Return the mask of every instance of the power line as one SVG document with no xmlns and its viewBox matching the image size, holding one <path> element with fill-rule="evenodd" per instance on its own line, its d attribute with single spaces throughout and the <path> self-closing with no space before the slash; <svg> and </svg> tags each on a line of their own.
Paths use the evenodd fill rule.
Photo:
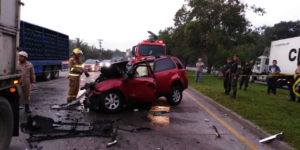
<svg viewBox="0 0 300 150">
<path fill-rule="evenodd" d="M 99 43 L 100 49 L 102 48 L 102 41 L 105 41 L 102 39 L 98 39 Z"/>
</svg>

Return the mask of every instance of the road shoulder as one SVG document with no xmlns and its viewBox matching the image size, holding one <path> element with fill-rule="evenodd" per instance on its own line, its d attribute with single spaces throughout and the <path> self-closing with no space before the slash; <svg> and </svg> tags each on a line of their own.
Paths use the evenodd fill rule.
<svg viewBox="0 0 300 150">
<path fill-rule="evenodd" d="M 265 132 L 259 127 L 255 125 L 251 122 L 243 118 L 234 112 L 227 108 L 214 101 L 214 100 L 208 97 L 196 90 L 189 86 L 188 89 L 192 92 L 211 105 L 215 107 L 220 111 L 226 114 L 235 121 L 240 124 L 252 133 L 261 138 L 265 138 L 266 137 L 271 136 L 271 135 Z M 286 143 L 275 139 L 267 143 L 266 143 L 274 148 L 279 149 L 283 149 L 287 150 L 294 149 Z"/>
</svg>

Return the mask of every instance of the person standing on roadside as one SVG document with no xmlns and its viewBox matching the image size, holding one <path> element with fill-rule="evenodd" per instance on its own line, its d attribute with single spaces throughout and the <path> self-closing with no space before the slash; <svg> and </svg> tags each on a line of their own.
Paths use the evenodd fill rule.
<svg viewBox="0 0 300 150">
<path fill-rule="evenodd" d="M 198 79 L 199 76 L 200 78 L 200 83 L 203 83 L 202 79 L 203 73 L 203 69 L 204 63 L 203 63 L 201 58 L 199 58 L 197 63 L 196 64 L 196 76 L 195 83 L 197 83 Z"/>
<path fill-rule="evenodd" d="M 239 60 L 239 56 L 238 55 L 234 55 L 234 61 L 230 70 L 231 87 L 231 88 L 233 91 L 233 95 L 232 95 L 228 98 L 232 99 L 236 99 L 237 87 L 237 81 L 240 73 L 241 67 Z"/>
<path fill-rule="evenodd" d="M 76 99 L 79 91 L 80 81 L 80 77 L 84 71 L 82 67 L 82 63 L 80 60 L 80 56 L 83 54 L 81 50 L 77 48 L 73 50 L 73 54 L 72 58 L 69 59 L 69 63 L 68 65 L 69 69 L 68 73 L 69 84 L 69 88 L 67 96 L 67 103 L 69 103 Z"/>
<path fill-rule="evenodd" d="M 231 58 L 227 58 L 227 63 L 224 67 L 222 71 L 222 76 L 224 77 L 223 80 L 223 85 L 225 90 L 224 94 L 229 95 L 230 93 L 230 88 L 231 86 L 230 81 L 231 83 L 230 78 L 230 74 L 229 74 L 231 67 L 232 63 L 232 59 Z"/>
<path fill-rule="evenodd" d="M 300 74 L 300 61 L 298 61 L 297 64 L 297 69 L 295 70 L 295 74 L 293 79 L 289 86 L 290 94 L 290 99 L 287 100 L 290 101 L 295 101 L 296 99 L 296 98 L 295 94 L 293 90 L 293 86 L 298 79 L 299 77 L 300 76 L 296 74 Z"/>
<path fill-rule="evenodd" d="M 250 76 L 252 73 L 252 71 L 248 61 L 247 61 L 245 66 L 242 68 L 242 73 L 243 71 L 241 81 L 240 80 L 240 85 L 239 89 L 241 90 L 242 87 L 244 82 L 245 82 L 245 86 L 244 90 L 245 92 L 248 86 L 248 84 L 250 77 Z"/>
<path fill-rule="evenodd" d="M 295 88 L 295 92 L 299 93 L 300 95 L 300 82 L 298 82 Z M 298 101 L 300 104 L 300 97 L 298 97 Z"/>
<path fill-rule="evenodd" d="M 269 70 L 268 85 L 268 92 L 267 90 L 268 95 L 270 94 L 270 90 L 272 90 L 272 92 L 275 98 L 276 94 L 276 87 L 277 79 L 276 75 L 278 75 L 281 71 L 279 66 L 277 66 L 277 60 L 273 60 L 273 64 L 269 66 Z"/>
<path fill-rule="evenodd" d="M 31 111 L 29 107 L 30 102 L 31 104 L 30 98 L 31 92 L 30 90 L 32 85 L 33 89 L 35 87 L 35 83 L 36 81 L 34 69 L 32 63 L 31 63 L 27 61 L 28 55 L 25 51 L 21 51 L 20 53 L 19 51 L 19 58 L 18 69 L 22 70 L 21 71 L 21 84 L 23 93 L 23 97 L 25 101 L 25 113 L 31 113 Z"/>
</svg>

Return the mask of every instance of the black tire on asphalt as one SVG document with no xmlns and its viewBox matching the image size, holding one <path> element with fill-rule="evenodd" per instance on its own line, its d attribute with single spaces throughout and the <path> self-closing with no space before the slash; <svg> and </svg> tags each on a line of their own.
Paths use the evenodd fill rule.
<svg viewBox="0 0 300 150">
<path fill-rule="evenodd" d="M 180 104 L 182 100 L 182 89 L 178 86 L 172 86 L 171 88 L 171 92 L 172 93 L 168 94 L 167 98 L 167 102 L 172 106 L 176 106 Z"/>
<path fill-rule="evenodd" d="M 121 111 L 122 108 L 125 100 L 123 96 L 120 92 L 112 90 L 106 92 L 101 95 L 99 101 L 100 99 L 99 105 L 100 111 L 107 113 L 115 113 Z M 116 101 L 111 101 L 110 105 L 109 103 L 108 105 L 109 100 L 108 102 L 109 99 L 114 100 Z M 106 104 L 107 102 L 107 106 Z"/>
<path fill-rule="evenodd" d="M 54 66 L 51 73 L 51 78 L 53 79 L 57 79 L 59 76 L 59 67 L 58 66 Z"/>
<path fill-rule="evenodd" d="M 10 144 L 13 133 L 14 120 L 13 113 L 12 109 L 9 103 L 5 98 L 1 97 L 0 98 L 0 136 L 0 150 L 4 150 L 8 149 Z"/>
<path fill-rule="evenodd" d="M 45 68 L 42 76 L 43 76 L 43 80 L 47 81 L 51 79 L 51 67 L 50 66 L 46 66 Z"/>
</svg>

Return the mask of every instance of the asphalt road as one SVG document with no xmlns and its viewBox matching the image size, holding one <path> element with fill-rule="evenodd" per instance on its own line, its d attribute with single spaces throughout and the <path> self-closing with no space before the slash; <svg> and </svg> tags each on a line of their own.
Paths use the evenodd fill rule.
<svg viewBox="0 0 300 150">
<path fill-rule="evenodd" d="M 49 105 L 65 103 L 68 87 L 67 73 L 61 73 L 58 79 L 37 83 L 37 90 L 32 91 L 31 99 L 32 101 L 31 108 L 33 112 L 32 115 L 39 115 L 52 118 L 56 121 L 68 122 L 66 115 L 70 113 L 71 117 L 83 117 L 78 122 L 88 123 L 92 123 L 97 120 L 122 118 L 123 122 L 127 122 L 137 126 L 150 127 L 152 131 L 143 131 L 134 133 L 123 131 L 119 131 L 117 137 L 118 143 L 110 148 L 106 148 L 106 144 L 111 141 L 111 138 L 103 137 L 80 137 L 47 141 L 43 141 L 39 143 L 33 143 L 34 149 L 41 148 L 44 150 L 75 150 L 115 149 L 145 149 L 162 150 L 171 149 L 169 150 L 186 149 L 190 150 L 209 149 L 213 150 L 222 149 L 228 150 L 241 149 L 272 149 L 269 145 L 265 144 L 259 143 L 260 138 L 250 132 L 238 123 L 230 118 L 225 114 L 221 112 L 201 98 L 199 94 L 190 89 L 185 90 L 182 102 L 179 106 L 171 107 L 167 104 L 164 98 L 157 99 L 157 102 L 150 104 L 135 105 L 128 107 L 118 114 L 104 114 L 92 111 L 85 115 L 77 111 L 65 110 L 51 110 Z M 30 149 L 26 139 L 30 136 L 21 132 L 19 137 L 14 137 L 11 143 L 10 150 L 21 150 Z M 81 84 L 95 80 L 100 73 L 90 73 L 91 75 L 88 79 L 82 76 Z M 149 113 L 150 109 L 152 111 L 169 111 L 170 113 L 165 116 L 155 116 Z M 20 110 L 20 122 L 26 122 L 28 115 L 24 114 L 24 110 Z M 212 125 L 215 125 L 222 137 L 216 138 Z M 119 124 L 123 128 L 131 129 L 134 127 L 130 125 Z M 138 108 L 138 112 L 133 110 Z M 57 116 L 58 112 L 61 117 Z"/>
<path fill-rule="evenodd" d="M 263 85 L 267 85 L 267 83 L 265 82 L 259 81 L 255 81 L 254 83 Z M 196 68 L 194 67 L 187 67 L 186 70 L 192 71 L 196 71 Z M 288 86 L 283 86 L 282 90 L 283 89 L 284 89 L 288 90 Z M 208 71 L 205 69 L 203 69 L 203 72 L 205 73 Z"/>
</svg>

